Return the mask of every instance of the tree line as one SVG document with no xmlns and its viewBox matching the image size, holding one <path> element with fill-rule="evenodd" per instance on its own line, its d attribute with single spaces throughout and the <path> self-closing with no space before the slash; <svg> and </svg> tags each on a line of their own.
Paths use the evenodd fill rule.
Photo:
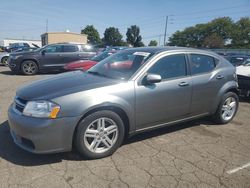
<svg viewBox="0 0 250 188">
<path fill-rule="evenodd" d="M 198 48 L 250 48 L 250 17 L 244 17 L 239 20 L 235 22 L 229 17 L 220 17 L 222 18 L 217 18 L 207 23 L 201 24 L 197 24 L 194 26 L 188 27 L 181 31 L 176 31 L 169 39 L 166 45 L 173 46 L 193 47 Z M 113 27 L 109 27 L 105 30 L 103 38 L 101 40 L 99 33 L 93 25 L 87 25 L 80 33 L 88 35 L 88 42 L 94 45 L 105 46 L 126 46 L 130 45 L 136 47 L 144 46 L 144 43 L 142 41 L 142 37 L 140 34 L 140 29 L 137 25 L 133 25 L 127 29 L 126 36 L 126 40 L 123 40 L 123 36 L 120 32 L 118 28 Z M 151 40 L 147 46 L 157 46 L 158 44 L 156 40 Z"/>
<path fill-rule="evenodd" d="M 189 27 L 181 31 L 177 31 L 170 37 L 167 45 L 174 46 L 194 47 L 197 48 L 250 48 L 250 21 L 249 17 L 244 17 L 239 20 L 235 22 L 229 17 L 221 17 L 204 24 L 196 24 L 195 26 Z"/>
<path fill-rule="evenodd" d="M 127 36 L 126 41 L 123 40 L 123 36 L 120 32 L 118 28 L 112 27 L 107 27 L 104 33 L 104 36 L 101 40 L 99 33 L 95 28 L 93 25 L 88 25 L 80 32 L 83 34 L 87 34 L 88 36 L 88 41 L 90 44 L 104 46 L 125 46 L 130 45 L 134 47 L 139 47 L 144 46 L 143 41 L 142 43 L 142 38 L 140 34 L 140 29 L 138 26 L 134 25 L 127 29 L 126 36 Z"/>
</svg>

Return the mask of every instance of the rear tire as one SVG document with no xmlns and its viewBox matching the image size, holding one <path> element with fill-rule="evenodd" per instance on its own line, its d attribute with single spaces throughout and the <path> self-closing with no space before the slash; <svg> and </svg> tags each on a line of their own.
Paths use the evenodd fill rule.
<svg viewBox="0 0 250 188">
<path fill-rule="evenodd" d="M 24 61 L 21 65 L 21 70 L 23 74 L 28 75 L 35 75 L 38 71 L 38 67 L 36 63 L 37 62 L 31 61 Z"/>
<path fill-rule="evenodd" d="M 223 96 L 220 104 L 216 112 L 213 117 L 213 119 L 216 123 L 221 124 L 226 124 L 230 122 L 233 119 L 237 112 L 239 103 L 239 98 L 237 94 L 233 92 L 229 92 L 225 94 Z"/>
<path fill-rule="evenodd" d="M 77 127 L 76 132 L 76 136 L 74 141 L 76 148 L 82 156 L 86 157 L 90 159 L 96 159 L 106 157 L 113 154 L 118 148 L 122 144 L 124 137 L 125 133 L 124 124 L 122 120 L 119 115 L 112 111 L 106 110 L 101 110 L 103 111 L 98 111 L 91 114 L 82 120 Z"/>
</svg>

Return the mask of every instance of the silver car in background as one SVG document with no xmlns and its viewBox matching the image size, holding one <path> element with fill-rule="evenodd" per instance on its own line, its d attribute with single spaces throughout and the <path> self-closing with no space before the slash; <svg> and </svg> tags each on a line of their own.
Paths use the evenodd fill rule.
<svg viewBox="0 0 250 188">
<path fill-rule="evenodd" d="M 6 66 L 8 66 L 8 62 L 9 54 L 8 52 L 0 52 L 0 64 Z"/>
<path fill-rule="evenodd" d="M 215 53 L 188 48 L 166 47 L 149 47 L 147 48 L 135 48 L 124 50 L 109 57 L 100 62 L 86 72 L 78 71 L 61 74 L 45 80 L 37 81 L 23 87 L 17 91 L 13 104 L 10 105 L 8 113 L 11 134 L 15 143 L 22 148 L 33 153 L 46 153 L 70 151 L 74 145 L 80 153 L 89 158 L 101 158 L 112 154 L 122 143 L 125 137 L 129 135 L 202 117 L 209 116 L 219 124 L 224 124 L 230 122 L 236 114 L 239 102 L 235 69 L 228 61 Z"/>
</svg>

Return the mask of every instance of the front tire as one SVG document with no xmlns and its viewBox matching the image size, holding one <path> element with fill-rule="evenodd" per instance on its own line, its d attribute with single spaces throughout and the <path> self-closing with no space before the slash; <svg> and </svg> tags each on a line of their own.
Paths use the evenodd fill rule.
<svg viewBox="0 0 250 188">
<path fill-rule="evenodd" d="M 21 65 L 21 70 L 23 74 L 28 75 L 34 75 L 38 72 L 38 68 L 37 64 L 33 61 L 24 61 Z"/>
<path fill-rule="evenodd" d="M 3 57 L 1 60 L 2 65 L 7 66 L 8 66 L 8 57 L 6 56 L 7 57 Z"/>
<path fill-rule="evenodd" d="M 96 159 L 106 157 L 113 154 L 123 142 L 125 131 L 123 122 L 119 115 L 112 111 L 106 110 L 101 110 L 103 111 L 98 111 L 91 114 L 82 120 L 79 124 L 76 130 L 75 145 L 80 154 L 90 159 Z"/>
<path fill-rule="evenodd" d="M 222 100 L 213 118 L 216 123 L 221 124 L 226 124 L 228 123 L 233 119 L 237 112 L 239 103 L 239 99 L 237 94 L 233 92 L 229 92 L 223 95 Z"/>
</svg>

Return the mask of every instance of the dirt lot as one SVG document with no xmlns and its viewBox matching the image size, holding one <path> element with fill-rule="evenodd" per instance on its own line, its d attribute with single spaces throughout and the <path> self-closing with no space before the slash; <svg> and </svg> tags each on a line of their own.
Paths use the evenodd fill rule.
<svg viewBox="0 0 250 188">
<path fill-rule="evenodd" d="M 4 67 L 0 67 L 0 92 L 1 96 L 0 101 L 0 187 L 79 187 L 178 187 L 233 187 L 237 188 L 241 187 L 250 188 L 250 103 L 246 101 L 241 102 L 237 116 L 231 124 L 221 126 L 215 125 L 211 122 L 207 120 L 199 120 L 138 135 L 128 140 L 113 156 L 103 159 L 90 161 L 82 159 L 74 152 L 49 155 L 35 155 L 24 151 L 15 146 L 9 133 L 7 118 L 7 108 L 11 104 L 17 88 L 26 83 L 49 75 L 28 76 L 12 75 L 8 68 Z"/>
</svg>

